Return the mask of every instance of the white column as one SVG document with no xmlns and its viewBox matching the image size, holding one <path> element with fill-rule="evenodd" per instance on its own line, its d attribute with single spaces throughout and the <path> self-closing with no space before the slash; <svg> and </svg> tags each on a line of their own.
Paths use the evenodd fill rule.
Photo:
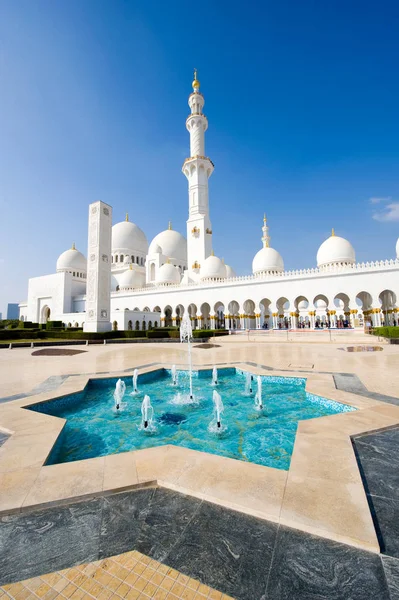
<svg viewBox="0 0 399 600">
<path fill-rule="evenodd" d="M 84 331 L 91 332 L 103 332 L 112 330 L 110 318 L 111 268 L 112 207 L 99 201 L 89 205 L 89 210 L 87 272 L 86 305 L 86 313 L 84 325 Z"/>
<path fill-rule="evenodd" d="M 210 314 L 210 327 L 213 331 L 216 328 L 215 323 L 216 315 L 214 314 Z"/>
<path fill-rule="evenodd" d="M 260 329 L 261 328 L 261 324 L 260 319 L 261 315 L 257 313 L 258 314 L 255 314 L 256 325 L 256 329 Z"/>
</svg>

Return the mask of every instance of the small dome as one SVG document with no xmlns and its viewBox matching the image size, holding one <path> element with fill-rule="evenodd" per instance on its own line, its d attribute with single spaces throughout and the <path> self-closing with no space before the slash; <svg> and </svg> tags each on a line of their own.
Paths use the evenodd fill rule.
<svg viewBox="0 0 399 600">
<path fill-rule="evenodd" d="M 112 227 L 112 252 L 119 251 L 129 254 L 132 254 L 138 252 L 146 255 L 148 250 L 148 241 L 143 231 L 135 224 L 126 220 L 116 224 Z"/>
<path fill-rule="evenodd" d="M 152 249 L 153 252 L 158 254 L 162 254 L 162 248 L 157 244 L 156 243 Z"/>
<path fill-rule="evenodd" d="M 396 244 L 396 256 L 398 260 L 399 258 L 399 237 Z"/>
<path fill-rule="evenodd" d="M 74 244 L 73 244 L 72 248 L 67 250 L 60 255 L 57 261 L 56 268 L 57 272 L 68 271 L 72 270 L 76 271 L 87 272 L 87 260 L 85 257 L 80 251 L 76 250 Z"/>
<path fill-rule="evenodd" d="M 160 247 L 162 255 L 169 257 L 171 261 L 187 262 L 187 240 L 178 232 L 172 229 L 168 229 L 155 236 L 149 247 L 148 254 L 153 254 L 158 252 Z"/>
<path fill-rule="evenodd" d="M 231 266 L 227 265 L 225 265 L 226 271 L 226 278 L 232 278 L 236 277 L 236 274 L 234 270 Z"/>
<path fill-rule="evenodd" d="M 200 272 L 201 279 L 225 279 L 227 270 L 225 265 L 221 259 L 213 255 L 211 255 L 206 259 L 201 267 Z"/>
<path fill-rule="evenodd" d="M 123 273 L 119 279 L 119 289 L 133 288 L 137 288 L 142 287 L 143 283 L 143 279 L 142 275 L 133 269 L 128 269 Z"/>
<path fill-rule="evenodd" d="M 156 278 L 156 283 L 162 285 L 179 284 L 181 279 L 179 269 L 170 263 L 166 263 L 160 267 L 157 273 Z"/>
<path fill-rule="evenodd" d="M 252 270 L 254 274 L 267 273 L 271 273 L 280 272 L 284 271 L 284 265 L 283 260 L 281 256 L 275 249 L 268 247 L 264 247 L 258 251 L 253 260 L 252 265 Z"/>
<path fill-rule="evenodd" d="M 340 265 L 355 264 L 355 252 L 353 247 L 349 241 L 339 236 L 336 236 L 333 231 L 332 235 L 322 243 L 317 253 L 317 267 L 324 267 L 332 265 Z"/>
</svg>

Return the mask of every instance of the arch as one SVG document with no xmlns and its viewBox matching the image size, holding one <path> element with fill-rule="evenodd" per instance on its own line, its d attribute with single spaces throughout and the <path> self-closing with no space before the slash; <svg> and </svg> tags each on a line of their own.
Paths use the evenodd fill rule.
<svg viewBox="0 0 399 600">
<path fill-rule="evenodd" d="M 206 302 L 201 305 L 200 310 L 202 324 L 201 324 L 203 329 L 209 329 L 210 327 L 210 314 L 211 310 L 210 305 Z"/>
<path fill-rule="evenodd" d="M 295 299 L 293 303 L 294 307 L 297 311 L 302 310 L 302 311 L 310 309 L 309 308 L 309 302 L 308 298 L 302 295 L 298 295 Z"/>
<path fill-rule="evenodd" d="M 155 279 L 155 263 L 151 263 L 150 268 L 150 281 L 154 281 Z"/>
<path fill-rule="evenodd" d="M 383 318 L 382 325 L 389 326 L 396 326 L 397 322 L 396 315 L 394 311 L 396 307 L 397 298 L 395 293 L 389 289 L 384 289 L 379 295 L 379 300 L 381 307 Z"/>
<path fill-rule="evenodd" d="M 116 320 L 113 322 L 113 330 L 116 331 L 118 330 L 118 324 Z"/>
<path fill-rule="evenodd" d="M 362 308 L 363 312 L 372 308 L 373 303 L 373 299 L 372 295 L 368 292 L 364 291 L 360 291 L 356 296 L 356 302 L 358 306 Z"/>
<path fill-rule="evenodd" d="M 142 331 L 146 331 L 146 322 L 144 319 L 142 322 Z"/>
<path fill-rule="evenodd" d="M 240 308 L 239 302 L 235 300 L 231 300 L 228 305 L 229 323 L 229 328 L 232 329 L 236 329 L 240 328 L 239 310 Z"/>
<path fill-rule="evenodd" d="M 176 314 L 176 318 L 175 322 L 176 326 L 179 326 L 184 313 L 184 306 L 180 304 L 178 305 L 177 305 L 175 310 Z"/>
<path fill-rule="evenodd" d="M 159 306 L 155 306 L 152 311 L 153 312 L 157 312 L 161 313 L 161 308 Z"/>
<path fill-rule="evenodd" d="M 129 320 L 128 323 L 128 330 L 131 331 L 133 327 L 132 320 Z"/>
<path fill-rule="evenodd" d="M 139 320 L 136 320 L 135 323 L 135 330 L 138 331 L 140 330 L 140 324 Z"/>
<path fill-rule="evenodd" d="M 71 322 L 69 322 L 67 327 L 69 328 L 73 327 L 72 326 Z"/>
<path fill-rule="evenodd" d="M 123 263 L 124 257 L 123 259 L 123 255 L 120 255 L 119 259 L 120 260 L 118 261 Z"/>
<path fill-rule="evenodd" d="M 133 310 L 133 312 L 140 312 L 140 309 L 137 307 L 136 306 Z"/>
<path fill-rule="evenodd" d="M 158 321 L 154 321 L 154 328 L 158 328 Z"/>
<path fill-rule="evenodd" d="M 313 300 L 313 305 L 316 309 L 319 308 L 323 308 L 323 302 L 326 308 L 327 306 L 328 308 L 329 302 L 328 297 L 323 294 L 319 294 L 315 296 Z"/>
<path fill-rule="evenodd" d="M 173 322 L 172 319 L 172 307 L 169 305 L 167 305 L 164 309 L 164 315 L 165 323 L 165 327 L 169 327 L 172 326 Z"/>
<path fill-rule="evenodd" d="M 225 307 L 223 302 L 219 301 L 214 304 L 215 322 L 215 329 L 221 329 L 225 328 Z"/>
<path fill-rule="evenodd" d="M 188 306 L 187 310 L 192 320 L 192 324 L 193 328 L 197 329 L 199 326 L 199 322 L 197 316 L 197 306 L 193 303 L 192 303 Z"/>
<path fill-rule="evenodd" d="M 51 310 L 49 306 L 48 305 L 44 305 L 41 312 L 41 323 L 47 323 L 47 322 L 50 318 L 51 314 Z"/>
<path fill-rule="evenodd" d="M 148 330 L 151 330 L 153 327 L 151 319 L 148 323 Z"/>
<path fill-rule="evenodd" d="M 80 327 L 79 326 L 78 322 L 75 322 L 74 327 L 76 328 Z"/>
<path fill-rule="evenodd" d="M 277 311 L 278 315 L 277 320 L 277 325 L 279 329 L 287 329 L 292 327 L 291 318 L 289 314 L 289 310 L 291 306 L 290 301 L 285 297 L 280 297 L 276 302 Z"/>
<path fill-rule="evenodd" d="M 264 329 L 272 329 L 273 327 L 272 319 L 271 300 L 268 298 L 264 298 L 259 301 L 260 319 L 260 327 Z"/>
</svg>

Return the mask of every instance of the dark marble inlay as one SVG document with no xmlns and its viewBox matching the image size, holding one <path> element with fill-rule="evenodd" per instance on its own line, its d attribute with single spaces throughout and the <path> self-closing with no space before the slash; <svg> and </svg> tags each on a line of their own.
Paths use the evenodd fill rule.
<svg viewBox="0 0 399 600">
<path fill-rule="evenodd" d="M 390 600 L 382 564 L 379 556 L 344 545 L 280 526 L 267 589 L 262 600 Z"/>
<path fill-rule="evenodd" d="M 38 511 L 33 513 L 12 516 L 8 518 L 7 526 L 13 525 L 8 537 L 6 545 L 0 556 L 0 576 L 2 582 L 16 581 L 61 569 L 85 562 L 98 559 L 98 546 L 101 517 L 101 499 L 94 499 L 87 502 Z"/>
<path fill-rule="evenodd" d="M 5 442 L 10 437 L 9 434 L 6 434 L 0 431 L 0 446 L 2 446 Z"/>
<path fill-rule="evenodd" d="M 390 429 L 377 432 L 372 434 L 358 436 L 353 439 L 355 451 L 374 523 L 382 552 L 391 556 L 399 558 L 399 426 Z"/>
<path fill-rule="evenodd" d="M 356 448 L 357 452 L 367 484 L 368 492 L 373 495 L 399 499 L 399 428 L 386 431 L 356 439 Z"/>
<path fill-rule="evenodd" d="M 278 526 L 273 523 L 258 520 L 249 516 L 226 510 L 218 506 L 203 502 L 199 510 L 190 523 L 180 541 L 167 556 L 165 562 L 176 569 L 240 600 L 260 600 L 265 588 Z"/>
<path fill-rule="evenodd" d="M 142 526 L 137 546 L 139 551 L 161 562 L 166 561 L 166 558 L 173 547 L 180 542 L 181 537 L 192 519 L 197 512 L 201 504 L 201 500 L 178 494 L 165 489 L 157 488 L 151 500 L 148 513 Z"/>
<path fill-rule="evenodd" d="M 148 513 L 150 507 L 150 503 L 155 490 L 152 488 L 134 491 L 134 493 L 130 492 L 121 493 L 104 497 L 103 502 L 101 529 L 100 535 L 99 558 L 103 558 L 119 554 L 135 548 L 138 540 L 141 528 Z"/>
<path fill-rule="evenodd" d="M 388 585 L 391 600 L 399 600 L 399 560 L 394 558 L 387 557 L 383 557 L 382 562 L 384 569 Z"/>
</svg>

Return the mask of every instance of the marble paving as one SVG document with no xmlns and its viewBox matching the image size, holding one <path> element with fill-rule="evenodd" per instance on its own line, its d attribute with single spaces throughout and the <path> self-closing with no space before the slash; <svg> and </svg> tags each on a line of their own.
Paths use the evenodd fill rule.
<svg viewBox="0 0 399 600">
<path fill-rule="evenodd" d="M 146 600 L 150 599 L 159 600 L 235 600 L 229 596 L 152 559 L 135 550 L 105 559 L 82 564 L 69 568 L 0 587 L 0 598 L 16 600 L 49 600 L 54 598 L 76 600 Z"/>
<path fill-rule="evenodd" d="M 55 598 L 48 592 L 53 585 L 61 597 L 82 598 L 154 598 L 172 600 L 176 598 L 195 599 L 232 597 L 238 600 L 300 600 L 304 599 L 333 600 L 395 600 L 398 581 L 395 565 L 383 561 L 380 555 L 368 552 L 236 512 L 168 490 L 151 488 L 106 496 L 65 506 L 59 506 L 2 518 L 0 524 L 0 584 L 5 592 L 15 598 Z M 21 586 L 31 589 L 32 596 L 19 596 Z M 42 577 L 46 572 L 54 575 Z"/>
<path fill-rule="evenodd" d="M 369 503 L 374 520 L 382 552 L 398 559 L 396 568 L 399 569 L 399 428 L 398 427 L 368 435 L 354 437 L 354 443 L 364 482 Z"/>
</svg>

